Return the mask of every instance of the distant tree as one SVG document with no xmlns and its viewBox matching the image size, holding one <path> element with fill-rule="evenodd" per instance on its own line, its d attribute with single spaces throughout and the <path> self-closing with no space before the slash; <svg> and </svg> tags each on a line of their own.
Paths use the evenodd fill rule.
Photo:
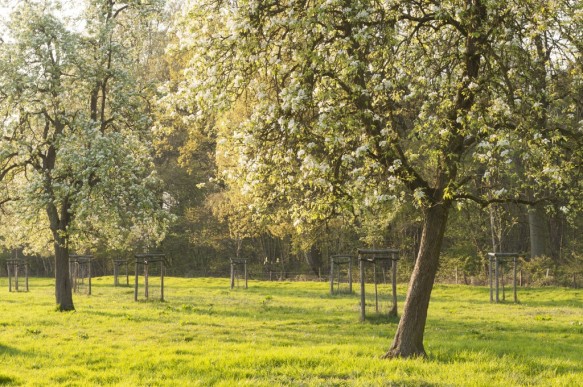
<svg viewBox="0 0 583 387">
<path fill-rule="evenodd" d="M 115 2 L 107 0 L 97 0 L 84 3 L 78 19 L 67 21 L 57 2 L 22 2 L 10 16 L 8 38 L 0 46 L 0 112 L 3 135 L 0 164 L 13 163 L 14 179 L 3 187 L 8 198 L 15 199 L 6 205 L 0 230 L 4 244 L 25 245 L 31 250 L 39 251 L 52 242 L 55 256 L 56 302 L 60 311 L 74 310 L 69 271 L 69 250 L 74 249 L 81 251 L 102 240 L 111 248 L 121 248 L 140 240 L 144 244 L 153 244 L 161 240 L 170 218 L 162 209 L 159 180 L 153 171 L 150 105 L 154 88 L 142 78 L 144 39 L 161 4 L 155 1 L 144 4 L 138 1 Z"/>
</svg>

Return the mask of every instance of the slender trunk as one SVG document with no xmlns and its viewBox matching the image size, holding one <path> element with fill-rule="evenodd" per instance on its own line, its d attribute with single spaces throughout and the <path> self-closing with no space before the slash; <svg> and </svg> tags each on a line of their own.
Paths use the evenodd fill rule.
<svg viewBox="0 0 583 387">
<path fill-rule="evenodd" d="M 237 236 L 235 239 L 236 245 L 236 258 L 240 258 L 240 253 L 242 245 L 242 240 L 241 238 Z"/>
<path fill-rule="evenodd" d="M 419 252 L 411 278 L 402 316 L 391 347 L 384 357 L 410 357 L 427 356 L 423 344 L 424 331 L 427 318 L 427 313 L 431 294 L 438 266 L 439 256 L 446 226 L 450 206 L 446 204 L 437 204 L 425 211 L 424 218 L 424 223 Z"/>
<path fill-rule="evenodd" d="M 492 252 L 497 253 L 502 251 L 502 220 L 500 216 L 499 209 L 496 205 L 490 205 L 489 208 L 490 222 L 492 245 Z"/>
<path fill-rule="evenodd" d="M 303 253 L 307 263 L 312 271 L 315 275 L 319 275 L 322 264 L 322 252 L 315 243 L 310 248 L 310 250 Z"/>
<path fill-rule="evenodd" d="M 544 209 L 539 205 L 528 207 L 528 215 L 530 239 L 531 256 L 532 258 L 542 256 L 550 256 L 550 232 Z"/>
<path fill-rule="evenodd" d="M 43 267 L 43 276 L 48 276 L 49 273 L 52 272 L 52 268 L 50 265 L 50 261 L 44 258 L 41 258 L 41 260 Z"/>
<path fill-rule="evenodd" d="M 550 110 L 550 101 L 547 96 L 549 87 L 547 83 L 548 71 L 548 66 L 550 58 L 551 50 L 547 43 L 547 39 L 542 35 L 545 33 L 538 33 L 532 38 L 536 48 L 536 53 L 534 60 L 532 85 L 536 101 L 540 105 L 541 109 L 534 114 L 534 122 L 536 129 L 542 132 L 546 131 L 549 125 L 547 112 Z M 541 203 L 528 207 L 528 214 L 531 252 L 531 258 L 542 256 L 550 256 L 550 232 L 546 214 Z"/>
</svg>

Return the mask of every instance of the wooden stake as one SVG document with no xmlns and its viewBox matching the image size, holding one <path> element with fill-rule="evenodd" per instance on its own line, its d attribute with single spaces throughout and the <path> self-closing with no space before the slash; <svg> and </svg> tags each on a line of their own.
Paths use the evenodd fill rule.
<svg viewBox="0 0 583 387">
<path fill-rule="evenodd" d="M 137 301 L 138 301 L 138 289 L 139 269 L 139 265 L 137 259 L 135 265 L 135 269 L 134 296 L 134 300 Z"/>
<path fill-rule="evenodd" d="M 334 260 L 332 257 L 330 260 L 330 294 L 333 295 L 334 293 Z"/>
<path fill-rule="evenodd" d="M 365 319 L 365 289 L 364 268 L 364 264 L 360 256 L 359 257 L 360 281 L 361 303 L 361 310 L 360 321 L 364 321 Z"/>
<path fill-rule="evenodd" d="M 392 275 L 392 293 L 393 305 L 391 310 L 389 314 L 391 316 L 395 316 L 398 314 L 397 303 L 397 260 L 393 258 L 391 267 Z"/>
</svg>

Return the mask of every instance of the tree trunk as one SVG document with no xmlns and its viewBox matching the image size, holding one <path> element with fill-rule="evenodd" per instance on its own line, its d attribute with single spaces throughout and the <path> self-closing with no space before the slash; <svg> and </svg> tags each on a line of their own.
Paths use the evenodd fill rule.
<svg viewBox="0 0 583 387">
<path fill-rule="evenodd" d="M 322 266 L 322 252 L 315 243 L 310 247 L 310 251 L 304 252 L 305 259 L 313 273 L 318 276 L 320 274 L 320 270 Z"/>
<path fill-rule="evenodd" d="M 52 173 L 56 169 L 57 155 L 57 149 L 54 143 L 50 143 L 51 139 L 47 138 L 45 132 L 45 138 L 50 144 L 43 159 L 43 164 L 39 171 L 44 175 L 45 179 L 44 184 L 44 194 L 49 198 L 46 208 L 46 212 L 54 241 L 55 259 L 55 294 L 58 311 L 70 311 L 75 310 L 72 297 L 72 289 L 69 271 L 68 229 L 71 219 L 71 204 L 68 197 L 57 200 L 54 190 L 54 183 Z M 63 132 L 66 125 L 59 120 L 55 120 L 53 123 L 55 127 L 55 139 Z M 51 124 L 47 118 L 47 127 Z"/>
<path fill-rule="evenodd" d="M 450 205 L 441 203 L 426 210 L 424 214 L 424 223 L 419 252 L 411 278 L 402 316 L 393 342 L 389 350 L 384 356 L 385 358 L 426 356 L 423 340 L 430 297 L 438 266 L 439 256 L 446 226 Z"/>
<path fill-rule="evenodd" d="M 539 204 L 535 206 L 529 206 L 528 211 L 529 228 L 530 236 L 531 258 L 542 256 L 550 256 L 550 232 L 549 227 L 544 210 Z"/>
<path fill-rule="evenodd" d="M 58 311 L 70 311 L 75 310 L 72 295 L 72 287 L 69 270 L 69 253 L 67 245 L 62 241 L 55 241 L 54 245 L 55 253 L 55 292 L 57 307 Z"/>
<path fill-rule="evenodd" d="M 502 220 L 499 213 L 499 208 L 495 205 L 489 205 L 490 224 L 491 232 L 492 248 L 492 252 L 496 253 L 502 251 Z"/>
<path fill-rule="evenodd" d="M 47 212 L 54 241 L 55 261 L 55 293 L 57 308 L 60 311 L 70 311 L 75 310 L 72 295 L 72 287 L 69 269 L 69 255 L 67 231 L 70 220 L 69 207 L 70 209 L 69 201 L 65 199 L 59 211 L 55 205 L 51 203 L 47 205 Z"/>
</svg>

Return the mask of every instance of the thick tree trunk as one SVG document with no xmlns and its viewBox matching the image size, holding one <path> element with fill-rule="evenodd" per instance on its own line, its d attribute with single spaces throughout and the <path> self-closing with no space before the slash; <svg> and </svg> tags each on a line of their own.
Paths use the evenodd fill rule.
<svg viewBox="0 0 583 387">
<path fill-rule="evenodd" d="M 57 158 L 57 149 L 54 143 L 51 143 L 46 152 L 41 170 L 45 177 L 44 186 L 44 193 L 48 196 L 49 200 L 46 206 L 46 211 L 54 241 L 55 259 L 55 294 L 58 311 L 70 311 L 75 310 L 72 297 L 72 289 L 69 271 L 68 230 L 71 219 L 71 205 L 68 198 L 64 198 L 57 200 L 54 191 L 54 182 L 52 177 L 52 173 L 55 169 Z M 54 121 L 55 131 L 55 137 L 64 132 L 65 124 L 58 120 Z M 47 117 L 47 127 L 51 124 Z M 45 140 L 52 141 L 45 136 Z"/>
<path fill-rule="evenodd" d="M 430 298 L 438 266 L 439 256 L 446 226 L 450 206 L 446 204 L 437 204 L 425 211 L 424 218 L 424 224 L 420 247 L 416 262 L 411 278 L 402 316 L 393 342 L 389 350 L 384 357 L 411 357 L 426 356 L 423 340 Z"/>
<path fill-rule="evenodd" d="M 47 213 L 50 223 L 50 225 L 54 240 L 55 262 L 55 294 L 58 311 L 70 311 L 75 310 L 72 295 L 72 287 L 69 269 L 69 252 L 67 234 L 67 230 L 70 220 L 69 207 L 69 200 L 65 200 L 59 211 L 53 203 L 47 205 Z"/>
<path fill-rule="evenodd" d="M 69 252 L 66 244 L 62 245 L 58 242 L 54 242 L 55 256 L 55 292 L 57 307 L 59 311 L 70 311 L 75 310 L 72 295 L 72 287 L 69 270 Z"/>
</svg>

